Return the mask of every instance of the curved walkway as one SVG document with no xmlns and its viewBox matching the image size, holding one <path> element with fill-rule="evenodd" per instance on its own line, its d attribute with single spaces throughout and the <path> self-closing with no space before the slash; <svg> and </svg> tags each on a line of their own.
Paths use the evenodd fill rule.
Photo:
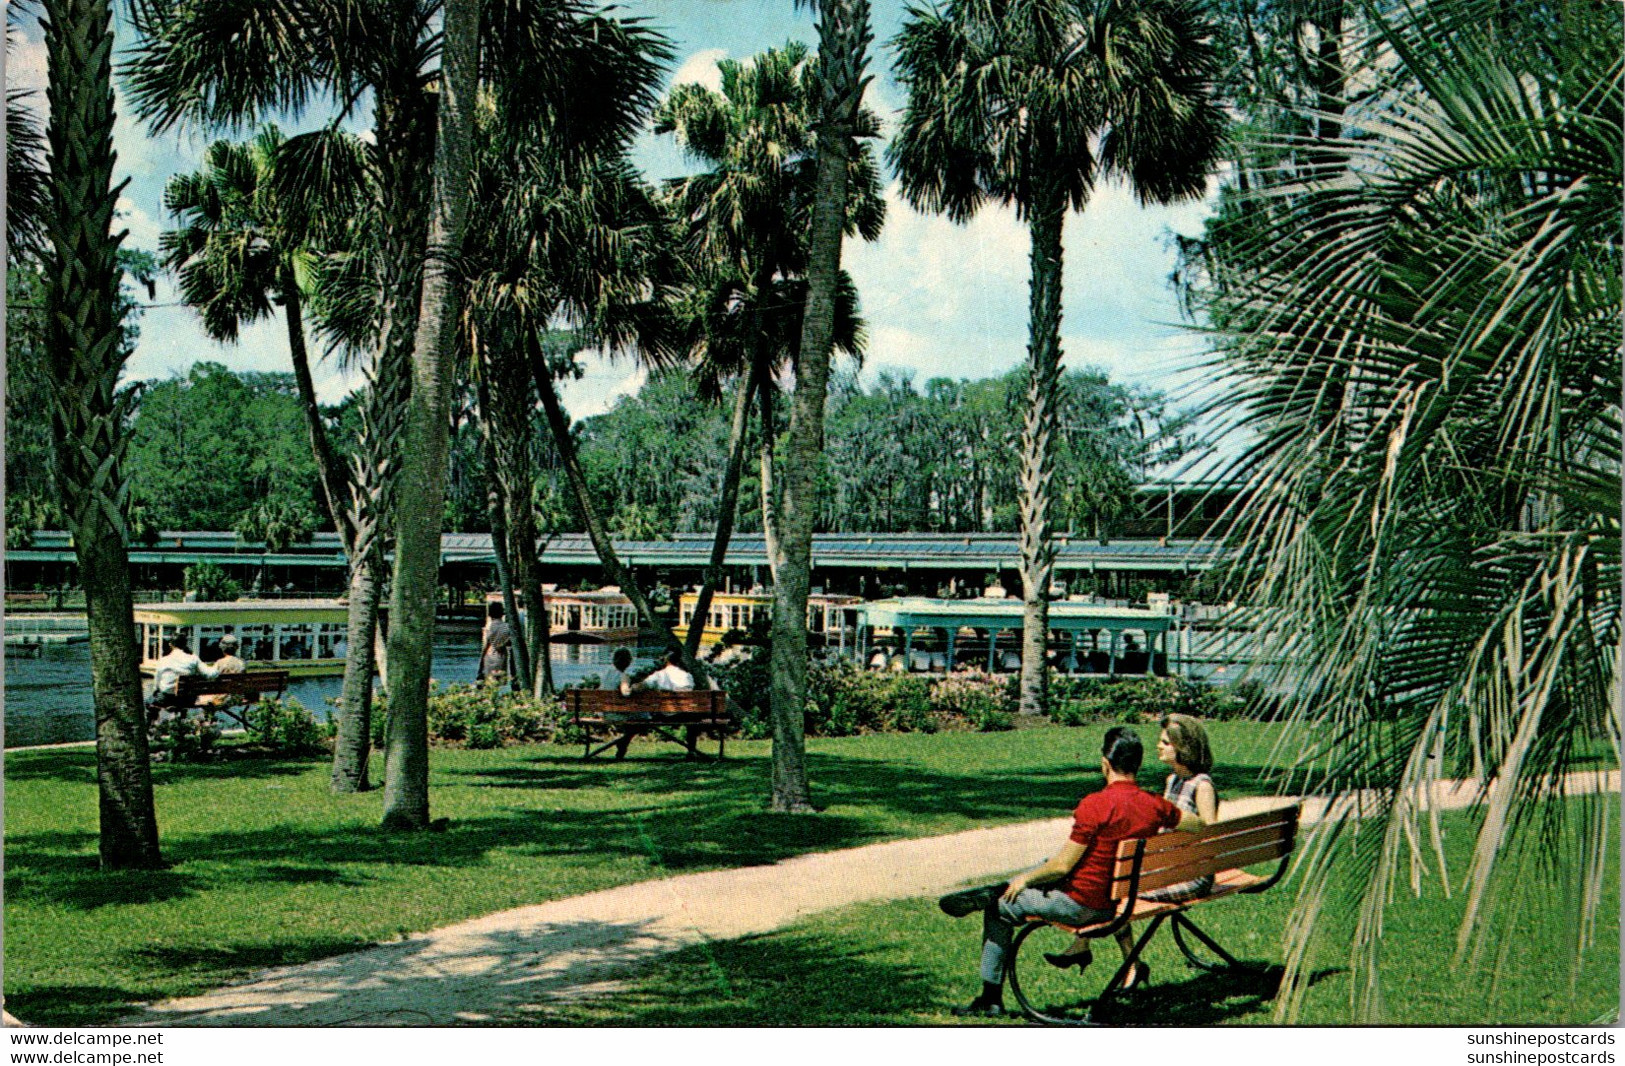
<svg viewBox="0 0 1625 1066">
<path fill-rule="evenodd" d="M 155 1005 L 123 1021 L 127 1025 L 444 1025 L 523 1021 L 530 1004 L 607 987 L 635 966 L 665 952 L 713 939 L 728 939 L 774 931 L 820 911 L 862 902 L 937 895 L 968 881 L 992 879 L 1048 853 L 1070 825 L 1064 817 L 796 857 L 773 865 L 707 872 L 630 885 L 485 916 L 351 954 L 266 972 L 250 982 Z M 1619 791 L 1620 773 L 1572 774 L 1567 792 Z M 1442 810 L 1466 807 L 1476 789 L 1464 783 L 1443 783 L 1431 798 Z M 1222 817 L 1236 817 L 1289 802 L 1281 797 L 1256 797 L 1222 804 Z M 1325 817 L 1326 802 L 1306 800 L 1304 822 Z"/>
</svg>

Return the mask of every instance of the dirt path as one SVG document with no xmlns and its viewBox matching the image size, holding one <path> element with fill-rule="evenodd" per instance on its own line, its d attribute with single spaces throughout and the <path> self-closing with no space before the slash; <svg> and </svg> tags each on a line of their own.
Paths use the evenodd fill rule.
<svg viewBox="0 0 1625 1066">
<path fill-rule="evenodd" d="M 780 929 L 821 911 L 861 902 L 936 895 L 968 881 L 992 879 L 1048 855 L 1067 832 L 1068 819 L 1051 819 L 797 857 L 771 865 L 684 875 L 496 913 L 351 954 L 267 972 L 247 983 L 155 1005 L 122 1023 L 137 1025 L 449 1025 L 522 1020 L 529 1005 L 603 987 L 654 956 L 710 939 L 728 939 Z M 1615 772 L 1573 775 L 1567 788 L 1573 793 L 1620 789 L 1620 774 Z M 1260 797 L 1222 804 L 1221 817 L 1234 817 L 1283 804 L 1285 799 Z M 1465 807 L 1473 795 L 1470 788 L 1446 785 L 1435 792 L 1435 802 L 1444 809 Z M 1305 822 L 1325 816 L 1325 802 L 1310 800 L 1305 803 Z"/>
</svg>

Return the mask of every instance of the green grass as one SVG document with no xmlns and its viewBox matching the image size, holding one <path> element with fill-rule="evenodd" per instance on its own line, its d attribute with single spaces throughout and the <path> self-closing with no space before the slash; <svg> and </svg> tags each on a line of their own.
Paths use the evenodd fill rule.
<svg viewBox="0 0 1625 1066">
<path fill-rule="evenodd" d="M 980 919 L 948 920 L 928 898 L 845 907 L 771 934 L 705 944 L 664 956 L 607 994 L 572 1002 L 535 1004 L 523 1014 L 529 1024 L 620 1025 L 937 1025 L 961 1023 L 948 1010 L 975 994 Z M 1593 941 L 1573 971 L 1575 936 L 1571 910 L 1560 896 L 1523 911 L 1481 966 L 1458 963 L 1453 954 L 1463 896 L 1445 897 L 1433 879 L 1417 899 L 1400 885 L 1386 928 L 1381 977 L 1385 1023 L 1398 1025 L 1595 1024 L 1616 1018 L 1620 1001 L 1618 855 L 1615 851 Z M 1158 1025 L 1271 1024 L 1280 969 L 1276 965 L 1259 978 L 1204 974 L 1185 966 L 1165 927 L 1146 949 L 1153 981 L 1100 1015 L 1107 1024 Z M 1294 901 L 1291 880 L 1262 895 L 1227 899 L 1200 906 L 1192 916 L 1207 932 L 1245 961 L 1280 962 L 1280 930 Z M 1348 954 L 1352 925 L 1329 914 L 1318 936 L 1301 1024 L 1346 1025 L 1354 1022 Z M 1039 1001 L 1076 1015 L 1103 986 L 1121 957 L 1112 943 L 1096 944 L 1096 963 L 1081 977 L 1069 970 L 1061 993 L 1060 975 L 1038 964 L 1052 995 Z M 1471 829 L 1463 815 L 1445 819 L 1453 871 L 1465 869 Z M 1052 951 L 1069 940 L 1056 933 Z M 1025 1024 L 1019 1016 L 998 1024 Z"/>
<path fill-rule="evenodd" d="M 493 911 L 696 870 L 767 863 L 797 854 L 1067 813 L 1081 793 L 1099 787 L 1097 756 L 1103 726 L 1079 729 L 1039 728 L 999 734 L 880 735 L 809 742 L 810 772 L 822 814 L 814 817 L 766 813 L 768 744 L 732 743 L 724 763 L 684 764 L 671 745 L 639 745 L 626 763 L 580 761 L 578 748 L 535 746 L 484 752 L 441 750 L 433 754 L 433 815 L 450 820 L 445 832 L 393 835 L 376 830 L 382 807 L 377 793 L 336 798 L 327 792 L 327 764 L 308 761 L 156 766 L 154 776 L 167 871 L 106 873 L 97 870 L 94 759 L 89 748 L 5 754 L 5 988 L 8 1010 L 29 1021 L 47 1024 L 106 1023 L 138 1003 L 213 988 L 271 966 L 299 963 Z M 1213 726 L 1223 796 L 1264 792 L 1261 771 L 1271 727 L 1239 723 Z"/>
</svg>

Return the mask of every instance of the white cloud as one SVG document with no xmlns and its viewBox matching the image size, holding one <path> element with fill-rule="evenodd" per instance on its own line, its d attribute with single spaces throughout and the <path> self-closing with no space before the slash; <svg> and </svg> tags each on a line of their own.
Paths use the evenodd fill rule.
<svg viewBox="0 0 1625 1066">
<path fill-rule="evenodd" d="M 576 421 L 607 412 L 620 397 L 635 394 L 648 379 L 648 371 L 629 358 L 611 359 L 598 352 L 585 352 L 578 356 L 578 362 L 585 372 L 581 378 L 561 380 L 559 388 L 561 402 L 572 420 Z"/>
<path fill-rule="evenodd" d="M 671 86 L 689 83 L 699 84 L 714 91 L 720 91 L 722 83 L 718 63 L 729 55 L 726 48 L 712 48 L 698 51 L 690 55 L 675 71 L 671 80 Z"/>
<path fill-rule="evenodd" d="M 117 220 L 114 227 L 122 226 L 129 231 L 125 243 L 126 247 L 155 251 L 158 246 L 158 240 L 162 227 L 156 219 L 127 196 L 121 196 L 116 203 Z"/>
<path fill-rule="evenodd" d="M 37 26 L 20 28 L 13 38 L 13 45 L 5 52 L 5 82 L 8 90 L 27 90 L 36 93 L 27 102 L 42 115 L 45 110 L 44 92 L 47 82 L 46 51 Z"/>
</svg>

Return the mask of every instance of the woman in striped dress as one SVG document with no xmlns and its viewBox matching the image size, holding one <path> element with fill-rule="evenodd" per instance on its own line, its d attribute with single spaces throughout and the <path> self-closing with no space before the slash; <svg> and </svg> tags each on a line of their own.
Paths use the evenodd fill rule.
<svg viewBox="0 0 1625 1066">
<path fill-rule="evenodd" d="M 1182 810 L 1196 815 L 1204 826 L 1217 821 L 1218 801 L 1215 787 L 1209 775 L 1213 762 L 1210 745 L 1204 728 L 1198 719 L 1184 714 L 1168 714 L 1162 720 L 1157 750 L 1158 758 L 1171 768 L 1165 784 L 1164 798 Z M 1210 875 L 1142 894 L 1141 898 L 1150 901 L 1178 902 L 1206 895 L 1212 890 L 1214 878 Z"/>
</svg>

